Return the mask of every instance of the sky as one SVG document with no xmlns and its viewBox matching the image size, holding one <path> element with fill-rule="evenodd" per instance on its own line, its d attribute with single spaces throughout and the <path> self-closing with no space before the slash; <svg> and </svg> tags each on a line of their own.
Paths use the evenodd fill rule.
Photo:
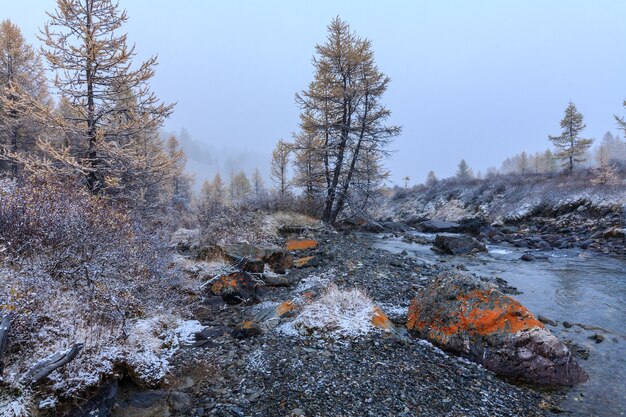
<svg viewBox="0 0 626 417">
<path fill-rule="evenodd" d="M 473 1 L 266 0 L 262 1 L 224 0 L 120 0 L 120 6 L 128 11 L 129 21 L 125 28 L 141 59 L 157 53 L 160 62 L 151 87 L 163 101 L 178 103 L 165 128 L 173 132 L 185 127 L 194 140 L 210 144 L 213 148 L 259 155 L 254 162 L 266 173 L 272 149 L 279 138 L 289 139 L 298 128 L 298 109 L 294 100 L 295 93 L 306 88 L 314 73 L 311 63 L 315 44 L 325 41 L 327 24 L 337 15 L 348 22 L 358 35 L 371 39 L 378 67 L 393 80 L 383 101 L 392 112 L 391 123 L 403 126 L 403 133 L 392 144 L 393 153 L 387 163 L 393 183 L 402 183 L 402 178 L 409 175 L 412 184 L 423 182 L 429 169 L 441 177 L 453 175 L 462 157 L 476 171 L 499 165 L 503 159 L 517 153 L 542 151 L 549 147 L 547 135 L 560 133 L 559 122 L 570 99 L 586 117 L 586 136 L 599 140 L 607 130 L 617 132 L 613 114 L 626 114 L 622 104 L 626 96 L 626 2 L 619 0 L 579 1 L 575 0 Z M 9 18 L 21 28 L 29 43 L 40 45 L 36 35 L 47 19 L 44 11 L 55 9 L 55 0 L 0 0 L 0 19 Z"/>
</svg>

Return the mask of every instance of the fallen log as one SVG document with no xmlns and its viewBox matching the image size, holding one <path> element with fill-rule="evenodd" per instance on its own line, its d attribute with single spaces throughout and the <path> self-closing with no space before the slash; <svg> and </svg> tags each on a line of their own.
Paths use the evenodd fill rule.
<svg viewBox="0 0 626 417">
<path fill-rule="evenodd" d="M 7 347 L 8 343 L 8 336 L 11 322 L 10 321 L 10 314 L 4 314 L 0 320 L 0 375 L 2 375 L 4 368 L 4 364 L 3 357 Z"/>
<path fill-rule="evenodd" d="M 48 357 L 37 362 L 21 379 L 22 383 L 26 385 L 34 385 L 46 377 L 55 370 L 63 366 L 73 360 L 83 347 L 83 343 L 77 343 L 71 348 L 65 351 L 58 352 Z"/>
</svg>

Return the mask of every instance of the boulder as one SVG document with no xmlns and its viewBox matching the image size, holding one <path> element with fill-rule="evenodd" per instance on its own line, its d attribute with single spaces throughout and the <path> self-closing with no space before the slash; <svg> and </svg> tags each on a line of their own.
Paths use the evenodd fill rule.
<svg viewBox="0 0 626 417">
<path fill-rule="evenodd" d="M 429 233 L 452 233 L 458 231 L 459 223 L 440 220 L 430 220 L 419 223 L 415 228 L 419 231 Z"/>
<path fill-rule="evenodd" d="M 294 264 L 292 255 L 288 251 L 278 248 L 270 248 L 265 250 L 265 254 L 263 259 L 269 266 L 272 271 L 279 274 L 285 274 L 287 270 L 293 268 Z"/>
<path fill-rule="evenodd" d="M 228 304 L 239 304 L 244 302 L 251 303 L 257 303 L 259 300 L 257 295 L 258 293 L 258 286 L 252 277 L 247 272 L 237 272 L 221 276 L 214 282 L 211 288 L 211 292 L 215 295 L 221 296 L 224 301 Z"/>
<path fill-rule="evenodd" d="M 267 308 L 266 308 L 257 313 L 253 319 L 241 323 L 234 328 L 231 334 L 234 338 L 242 339 L 259 335 L 265 331 L 269 331 L 278 325 L 281 318 L 292 316 L 296 309 L 296 307 L 293 301 L 286 301 L 276 306 Z"/>
<path fill-rule="evenodd" d="M 246 272 L 253 273 L 263 273 L 266 262 L 272 271 L 283 275 L 289 269 L 293 267 L 293 257 L 289 252 L 281 248 L 269 247 L 259 247 L 248 244 L 232 244 L 228 245 L 219 245 L 222 256 L 232 264 Z"/>
<path fill-rule="evenodd" d="M 295 239 L 286 241 L 286 249 L 289 251 L 298 251 L 317 248 L 318 243 L 316 240 L 310 239 Z"/>
<path fill-rule="evenodd" d="M 543 323 L 517 301 L 475 278 L 462 272 L 445 272 L 438 275 L 429 286 L 419 291 L 409 307 L 407 326 L 410 333 L 418 337 L 427 339 L 441 348 L 468 358 L 482 365 L 499 375 L 515 378 L 538 384 L 570 386 L 587 381 L 587 375 L 579 366 L 567 347 L 544 327 Z"/>
<path fill-rule="evenodd" d="M 475 217 L 477 218 L 471 218 L 463 219 L 458 222 L 458 226 L 455 231 L 462 233 L 466 233 L 474 235 L 478 235 L 483 227 L 487 226 L 486 222 L 483 219 Z"/>
<path fill-rule="evenodd" d="M 266 253 L 264 249 L 244 243 L 245 244 L 240 244 L 218 245 L 224 258 L 232 264 L 243 271 L 251 273 L 263 273 L 264 271 L 265 262 L 263 259 Z"/>
<path fill-rule="evenodd" d="M 480 252 L 486 252 L 487 248 L 480 242 L 472 237 L 466 236 L 437 235 L 434 242 L 432 249 L 444 253 L 454 255 L 459 255 L 470 254 Z"/>
</svg>

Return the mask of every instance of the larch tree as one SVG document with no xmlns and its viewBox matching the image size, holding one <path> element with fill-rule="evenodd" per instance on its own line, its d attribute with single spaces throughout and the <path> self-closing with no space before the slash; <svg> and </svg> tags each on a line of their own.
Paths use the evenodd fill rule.
<svg viewBox="0 0 626 417">
<path fill-rule="evenodd" d="M 234 176 L 231 182 L 230 186 L 232 191 L 231 192 L 234 201 L 240 201 L 246 198 L 251 194 L 252 190 L 252 186 L 247 176 L 244 171 L 240 171 L 237 175 Z"/>
<path fill-rule="evenodd" d="M 258 168 L 255 168 L 255 169 L 252 176 L 252 184 L 254 193 L 256 198 L 258 198 L 262 195 L 265 190 L 265 186 L 263 178 Z"/>
<path fill-rule="evenodd" d="M 520 174 L 524 175 L 528 172 L 530 164 L 529 158 L 527 153 L 524 151 L 519 155 L 518 164 L 518 169 Z"/>
<path fill-rule="evenodd" d="M 50 103 L 44 71 L 40 57 L 25 40 L 19 28 L 9 20 L 3 20 L 0 24 L 0 144 L 3 148 L 4 153 L 9 153 L 15 155 L 19 152 L 32 152 L 34 148 L 35 138 L 43 129 L 42 124 L 37 121 L 30 110 L 29 102 L 37 102 L 39 106 L 49 107 Z M 13 158 L 9 158 L 11 176 L 16 177 L 18 173 L 18 162 Z"/>
<path fill-rule="evenodd" d="M 337 17 L 329 24 L 326 42 L 315 46 L 316 54 L 313 59 L 315 77 L 306 90 L 296 95 L 296 101 L 301 110 L 300 121 L 301 135 L 311 135 L 321 141 L 319 160 L 323 166 L 324 203 L 322 221 L 333 224 L 347 206 L 360 207 L 355 196 L 349 192 L 354 184 L 361 158 L 369 158 L 380 162 L 378 157 L 373 158 L 373 153 L 386 157 L 389 142 L 402 131 L 399 127 L 385 124 L 391 113 L 381 102 L 391 80 L 379 70 L 375 63 L 371 42 L 354 34 L 346 22 Z M 383 167 L 377 163 L 369 166 Z"/>
<path fill-rule="evenodd" d="M 437 184 L 438 183 L 438 179 L 435 174 L 432 170 L 428 172 L 425 184 L 426 186 L 431 187 Z"/>
<path fill-rule="evenodd" d="M 293 145 L 291 146 L 294 157 L 293 163 L 294 169 L 294 185 L 303 189 L 307 204 L 311 212 L 316 212 L 319 208 L 316 201 L 322 196 L 325 186 L 324 152 L 323 147 L 324 142 L 323 137 L 312 132 L 308 132 L 304 130 L 295 135 Z"/>
<path fill-rule="evenodd" d="M 290 186 L 290 182 L 288 176 L 288 170 L 290 162 L 291 145 L 280 139 L 272 153 L 271 172 L 271 177 L 277 188 L 278 193 L 281 198 L 285 197 L 288 192 Z"/>
<path fill-rule="evenodd" d="M 455 175 L 457 179 L 462 180 L 468 180 L 472 178 L 472 174 L 471 169 L 467 163 L 463 158 L 459 163 L 457 167 L 457 170 Z"/>
<path fill-rule="evenodd" d="M 188 208 L 191 201 L 191 188 L 194 181 L 193 176 L 185 173 L 184 170 L 187 158 L 175 135 L 170 135 L 165 143 L 168 157 L 171 159 L 173 171 L 171 176 L 172 198 L 172 203 L 175 208 Z"/>
<path fill-rule="evenodd" d="M 553 143 L 557 150 L 555 157 L 563 161 L 562 166 L 567 169 L 570 174 L 574 170 L 574 163 L 585 162 L 585 154 L 593 142 L 593 139 L 585 139 L 580 136 L 586 126 L 583 120 L 583 115 L 577 109 L 573 102 L 570 101 L 565 111 L 564 117 L 560 123 L 562 130 L 561 135 L 557 136 L 549 136 L 550 141 Z"/>
<path fill-rule="evenodd" d="M 81 137 L 85 147 L 77 156 L 86 179 L 87 188 L 95 194 L 109 187 L 121 187 L 125 176 L 128 181 L 128 171 L 123 169 L 131 159 L 145 159 L 134 164 L 136 169 L 150 169 L 151 182 L 162 176 L 159 180 L 167 181 L 171 179 L 164 172 L 173 169 L 166 163 L 168 155 L 163 155 L 163 145 L 158 138 L 158 130 L 174 106 L 163 104 L 149 89 L 148 82 L 153 76 L 157 58 L 152 57 L 136 66 L 132 65 L 136 54 L 134 45 L 129 46 L 126 34 L 119 32 L 127 20 L 127 15 L 114 0 L 57 0 L 57 9 L 48 15 L 50 20 L 45 24 L 41 37 L 44 44 L 43 53 L 55 75 L 54 86 L 60 94 L 73 108 L 72 116 L 61 121 L 63 129 Z M 139 186 L 138 194 L 150 192 Z M 114 172 L 121 167 L 122 173 Z"/>
</svg>

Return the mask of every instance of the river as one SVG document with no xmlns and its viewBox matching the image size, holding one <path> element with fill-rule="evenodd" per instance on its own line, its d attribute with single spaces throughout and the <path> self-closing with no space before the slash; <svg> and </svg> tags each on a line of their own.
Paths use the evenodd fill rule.
<svg viewBox="0 0 626 417">
<path fill-rule="evenodd" d="M 452 265 L 461 264 L 470 272 L 483 276 L 500 277 L 522 292 L 514 297 L 535 314 L 545 316 L 559 324 L 546 326 L 562 340 L 570 340 L 589 350 L 589 359 L 578 361 L 589 374 L 590 382 L 555 394 L 557 398 L 562 398 L 559 405 L 566 415 L 579 416 L 615 416 L 626 415 L 626 260 L 608 257 L 594 253 L 571 250 L 546 251 L 536 253 L 547 256 L 548 260 L 528 262 L 518 260 L 524 252 L 516 248 L 508 246 L 488 246 L 489 252 L 473 256 L 456 256 L 440 255 L 430 250 L 430 245 L 404 242 L 400 239 L 379 236 L 372 241 L 372 237 L 366 239 L 375 247 L 396 253 L 404 251 L 426 263 L 446 262 Z M 433 240 L 435 235 L 415 233 L 423 240 Z M 599 344 L 591 337 L 597 334 L 603 339 Z"/>
</svg>

